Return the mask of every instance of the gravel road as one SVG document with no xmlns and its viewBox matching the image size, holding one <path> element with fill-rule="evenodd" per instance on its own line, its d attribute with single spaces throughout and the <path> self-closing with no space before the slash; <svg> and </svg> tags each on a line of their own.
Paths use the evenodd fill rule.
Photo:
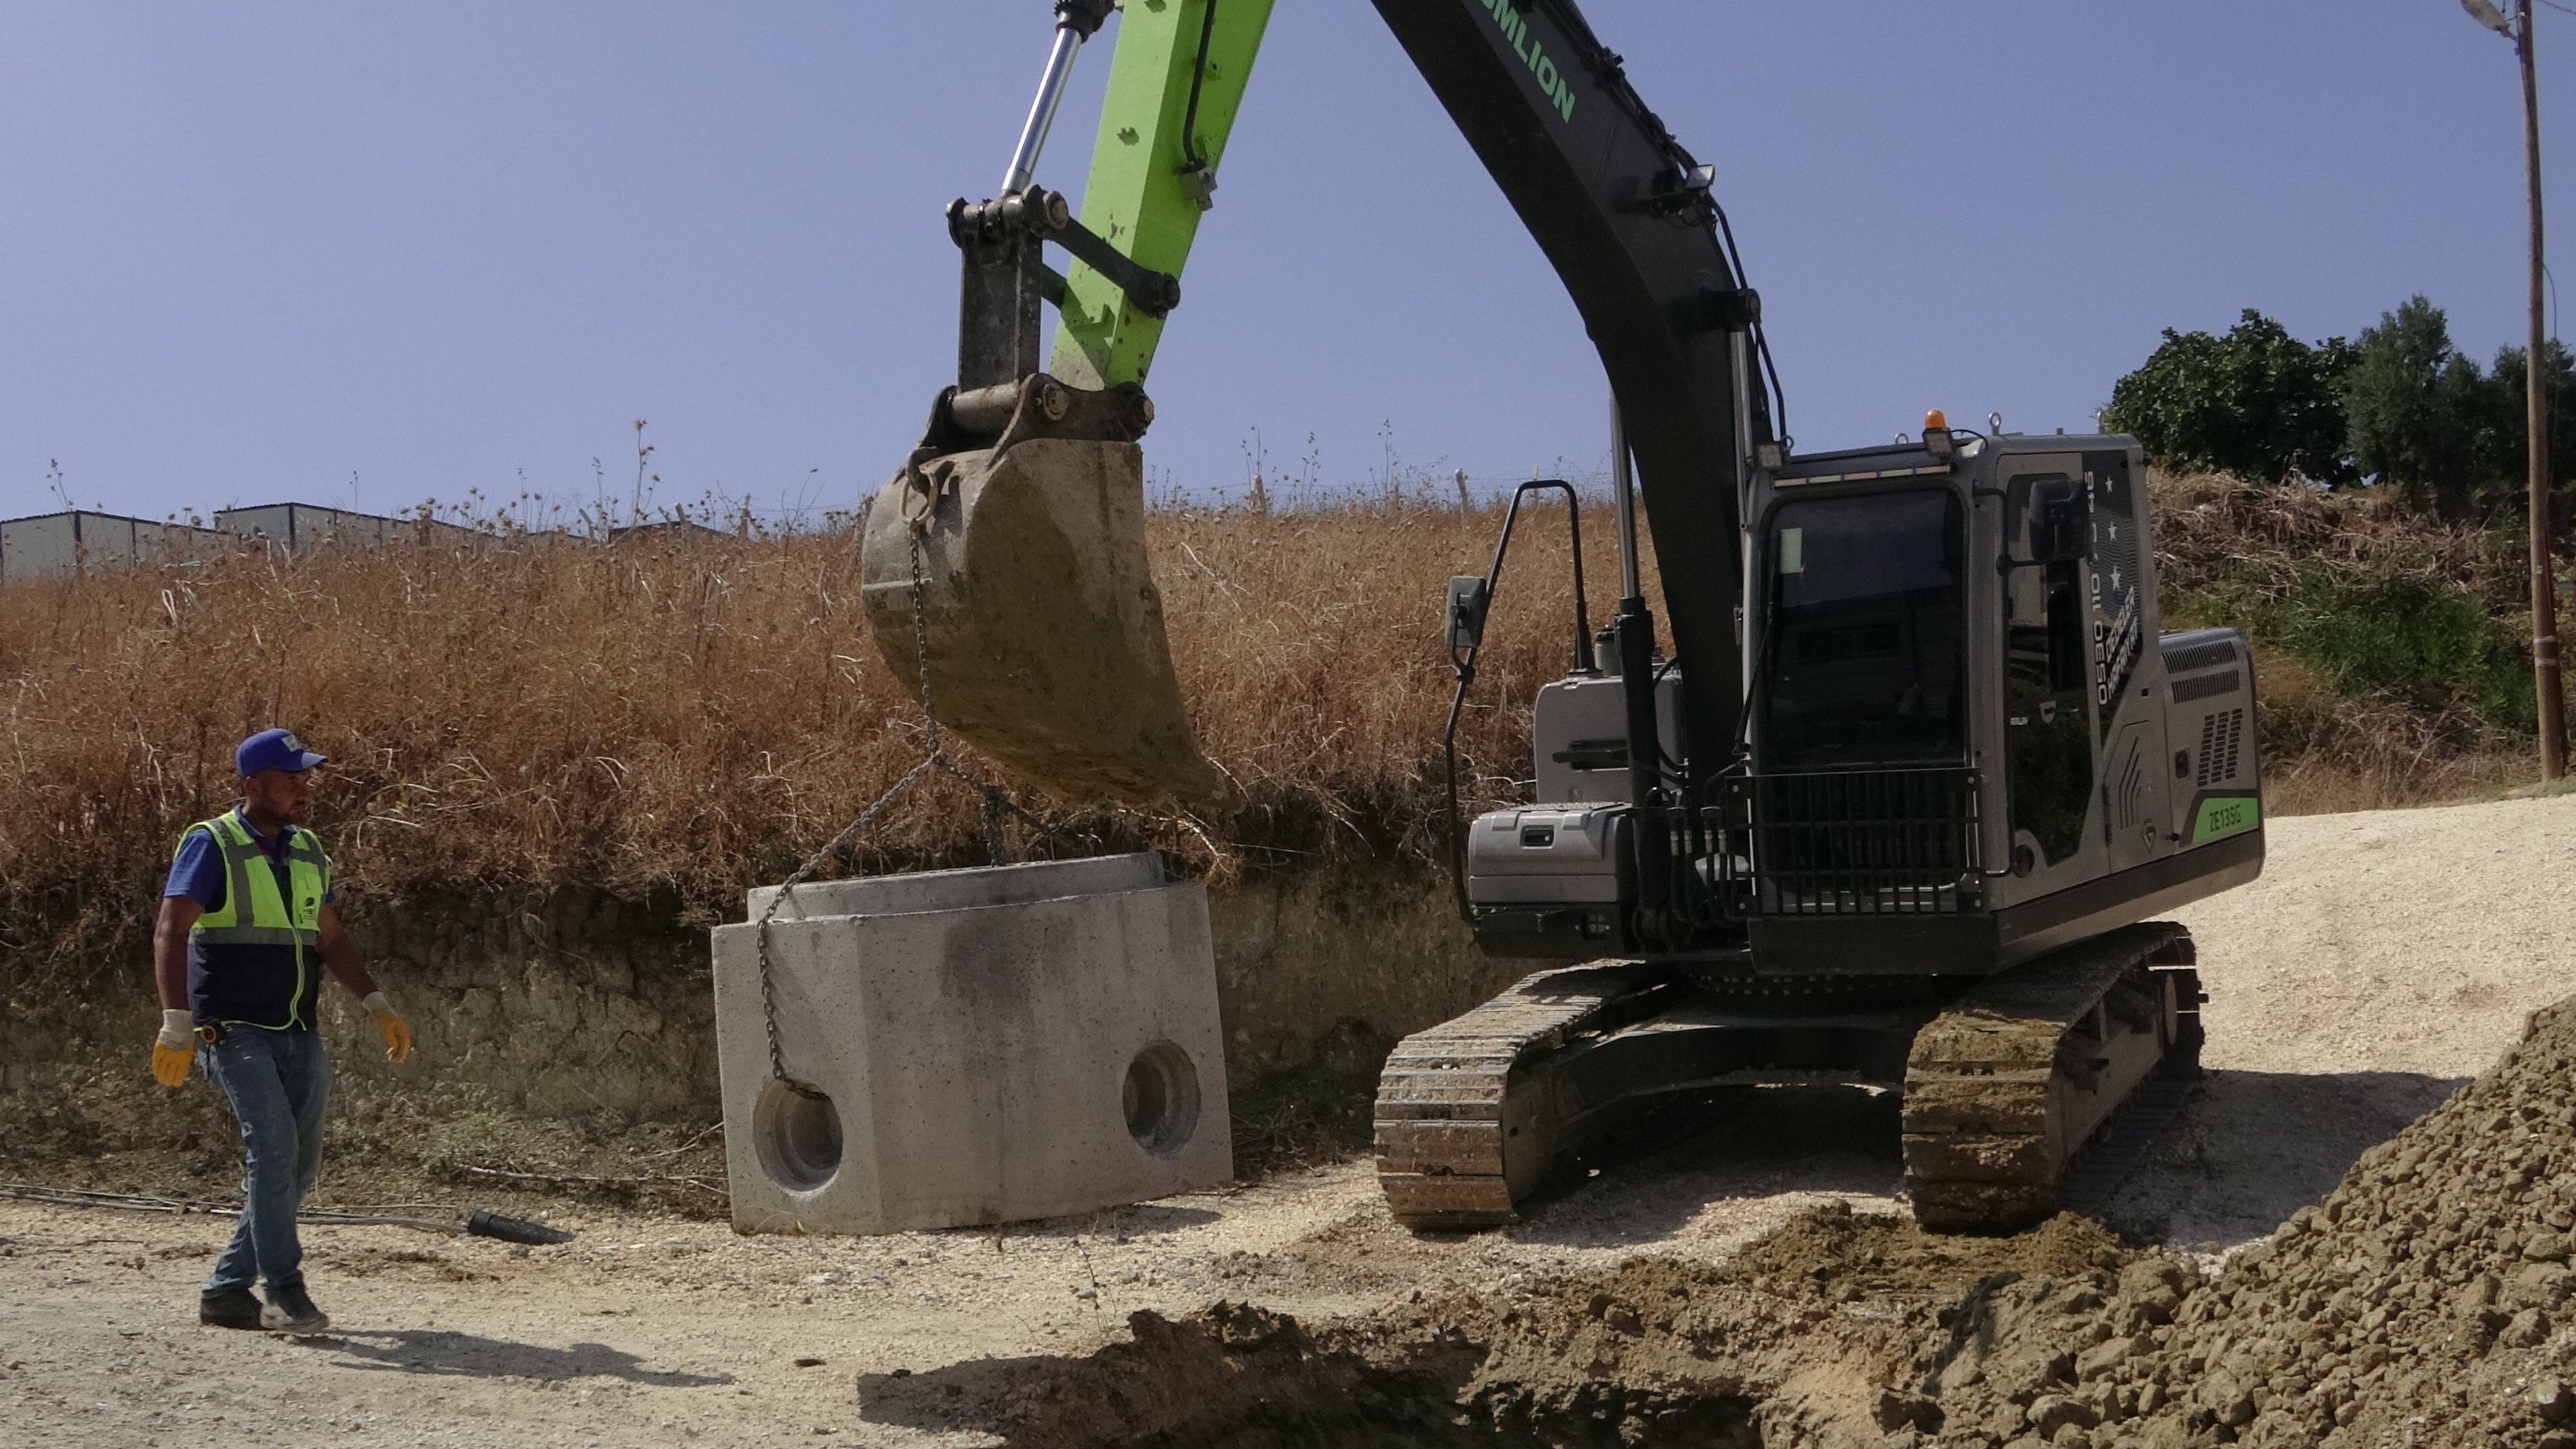
<svg viewBox="0 0 2576 1449">
<path fill-rule="evenodd" d="M 193 1293 L 229 1223 L 0 1202 L 0 1445 L 501 1444 L 972 1444 L 996 1441 L 956 1429 L 938 1391 L 907 1392 L 906 1378 L 960 1362 L 1065 1355 L 1126 1337 L 1125 1315 L 1143 1307 L 1177 1318 L 1218 1298 L 1255 1301 L 1311 1320 L 1373 1309 L 1423 1288 L 1499 1292 L 1645 1255 L 1712 1263 L 1806 1208 L 1830 1201 L 1897 1209 L 1894 1101 L 1882 1095 L 1782 1093 L 1650 1157 L 1613 1169 L 1505 1231 L 1460 1239 L 1416 1239 L 1387 1220 L 1364 1161 L 1013 1232 L 912 1233 L 872 1239 L 740 1239 L 721 1225 L 632 1215 L 562 1213 L 577 1242 L 536 1250 L 380 1228 L 308 1229 L 312 1292 L 336 1322 L 327 1335 L 299 1341 L 197 1327 Z M 2136 1236 L 2220 1250 L 2254 1240 L 2328 1189 L 2361 1152 L 2436 1104 L 2513 1044 L 2529 1011 L 2576 992 L 2576 915 L 2558 902 L 2576 867 L 2576 797 L 2274 821 L 2262 880 L 2183 914 L 2201 944 L 2213 1077 L 2105 1218 Z"/>
</svg>

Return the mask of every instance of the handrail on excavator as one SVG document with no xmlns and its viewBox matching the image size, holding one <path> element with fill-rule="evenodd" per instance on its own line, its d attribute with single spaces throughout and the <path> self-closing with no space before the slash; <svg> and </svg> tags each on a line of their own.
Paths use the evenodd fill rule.
<svg viewBox="0 0 2576 1449">
<path fill-rule="evenodd" d="M 1588 618 L 1580 530 L 1580 496 L 1572 483 L 1558 478 L 1524 482 L 1515 488 L 1487 575 L 1453 578 L 1449 591 L 1447 634 L 1456 683 L 1443 734 L 1452 888 L 1462 920 L 1472 926 L 1475 920 L 1468 894 L 1457 760 L 1456 735 L 1467 693 L 1473 682 L 1484 620 L 1499 584 L 1521 506 L 1532 492 L 1562 490 L 1568 507 L 1574 610 L 1573 672 L 1587 675 L 1599 672 Z"/>
</svg>

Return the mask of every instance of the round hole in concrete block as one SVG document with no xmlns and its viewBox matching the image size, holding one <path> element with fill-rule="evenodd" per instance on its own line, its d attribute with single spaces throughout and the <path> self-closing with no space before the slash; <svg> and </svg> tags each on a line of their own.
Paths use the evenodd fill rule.
<svg viewBox="0 0 2576 1449">
<path fill-rule="evenodd" d="M 765 1172 L 777 1183 L 794 1191 L 809 1191 L 827 1183 L 839 1168 L 843 1150 L 842 1135 L 836 1108 L 829 1097 L 809 1087 L 801 1090 L 776 1079 L 767 1083 L 754 1110 L 753 1133 L 757 1154 Z"/>
<path fill-rule="evenodd" d="M 1156 1156 L 1170 1156 L 1186 1145 L 1194 1134 L 1201 1109 L 1197 1070 L 1186 1052 L 1170 1041 L 1158 1041 L 1141 1050 L 1128 1067 L 1122 1090 L 1122 1104 L 1128 1129 L 1140 1146 Z"/>
</svg>

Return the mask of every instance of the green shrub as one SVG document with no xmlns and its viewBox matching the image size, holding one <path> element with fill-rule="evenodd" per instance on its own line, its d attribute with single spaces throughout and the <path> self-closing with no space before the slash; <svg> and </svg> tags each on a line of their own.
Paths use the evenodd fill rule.
<svg viewBox="0 0 2576 1449">
<path fill-rule="evenodd" d="M 2534 683 L 2526 655 L 2513 633 L 2491 613 L 2485 601 L 2464 587 L 2438 580 L 2344 575 L 2312 563 L 2300 565 L 2286 588 L 2241 577 L 2173 600 L 2177 614 L 2241 628 L 2253 639 L 2298 657 L 2343 697 L 2390 696 L 2430 709 L 2457 703 L 2496 727 L 2527 734 L 2537 728 Z"/>
</svg>

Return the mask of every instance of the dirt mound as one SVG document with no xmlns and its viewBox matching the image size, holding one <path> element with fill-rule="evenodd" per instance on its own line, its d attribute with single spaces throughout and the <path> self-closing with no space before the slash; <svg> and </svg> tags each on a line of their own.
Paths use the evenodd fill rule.
<svg viewBox="0 0 2576 1449">
<path fill-rule="evenodd" d="M 2576 1218 L 2576 1001 L 2536 1014 L 2525 1040 L 2495 1069 L 2398 1136 L 2369 1151 L 2324 1203 L 2300 1211 L 2269 1241 L 2238 1254 L 2215 1281 L 2199 1288 L 2188 1261 L 2159 1253 L 2129 1262 L 2110 1296 L 2078 1290 L 2032 1295 L 2023 1284 L 1946 1312 L 1954 1332 L 1964 1324 L 1996 1347 L 1939 1364 L 1927 1382 L 1953 1421 L 1980 1425 L 1986 1441 L 2158 1445 L 2531 1445 L 2576 1449 L 2576 1393 L 2568 1385 L 2576 1273 L 2568 1267 Z"/>
<path fill-rule="evenodd" d="M 2493 1070 L 2411 1128 L 2367 1153 L 2326 1202 L 2296 1214 L 2272 1241 L 2241 1253 L 2214 1287 L 2206 1313 L 2185 1312 L 2162 1356 L 2168 1377 L 2187 1371 L 2199 1384 L 2174 1411 L 2192 1431 L 2238 1428 L 2250 1443 L 2302 1443 L 2340 1426 L 2340 1441 L 2368 1444 L 2388 1435 L 2428 1446 L 2534 1442 L 2576 1448 L 2576 1397 L 2564 1380 L 2576 1339 L 2569 1302 L 2576 1280 L 2568 1265 L 2576 1219 L 2576 1001 L 2536 1014 L 2525 1040 Z"/>
<path fill-rule="evenodd" d="M 2110 1232 L 2091 1220 L 2064 1212 L 2026 1233 L 2003 1238 L 1929 1234 L 1908 1218 L 1854 1212 L 1847 1204 L 1833 1204 L 1810 1212 L 1752 1244 L 1724 1265 L 1727 1275 L 1767 1287 L 1797 1278 L 1811 1281 L 1838 1303 L 1889 1295 L 1912 1297 L 1947 1292 L 1997 1273 L 2069 1278 L 2120 1268 L 2129 1256 Z"/>
</svg>

